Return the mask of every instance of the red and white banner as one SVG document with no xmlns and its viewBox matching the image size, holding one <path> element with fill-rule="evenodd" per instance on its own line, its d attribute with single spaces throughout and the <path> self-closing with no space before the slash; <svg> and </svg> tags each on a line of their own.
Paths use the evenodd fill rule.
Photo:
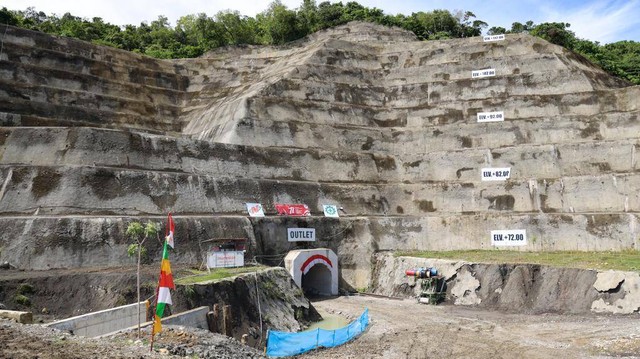
<svg viewBox="0 0 640 359">
<path fill-rule="evenodd" d="M 208 253 L 207 262 L 207 267 L 210 268 L 239 267 L 244 266 L 244 251 L 215 251 Z"/>
<path fill-rule="evenodd" d="M 300 216 L 311 216 L 308 206 L 305 204 L 275 204 L 276 210 L 279 215 Z"/>
</svg>

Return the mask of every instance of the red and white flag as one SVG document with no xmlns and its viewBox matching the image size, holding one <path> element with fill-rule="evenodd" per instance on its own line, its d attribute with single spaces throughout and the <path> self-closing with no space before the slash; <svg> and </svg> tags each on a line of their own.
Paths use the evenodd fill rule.
<svg viewBox="0 0 640 359">
<path fill-rule="evenodd" d="M 165 238 L 168 245 L 172 248 L 174 248 L 174 228 L 175 230 L 173 219 L 171 213 L 169 213 L 168 216 L 168 232 Z"/>
</svg>

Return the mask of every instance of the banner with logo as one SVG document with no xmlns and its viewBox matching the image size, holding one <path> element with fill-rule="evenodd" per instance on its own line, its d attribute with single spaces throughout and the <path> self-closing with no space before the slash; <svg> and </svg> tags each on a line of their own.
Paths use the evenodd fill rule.
<svg viewBox="0 0 640 359">
<path fill-rule="evenodd" d="M 250 216 L 253 217 L 262 217 L 266 216 L 264 214 L 262 205 L 259 203 L 246 203 L 247 210 Z"/>
<path fill-rule="evenodd" d="M 332 217 L 337 218 L 339 217 L 337 205 L 323 205 L 323 209 L 325 217 Z"/>
<path fill-rule="evenodd" d="M 240 267 L 244 266 L 244 251 L 217 251 L 213 252 L 209 252 L 207 258 L 207 268 Z"/>
<path fill-rule="evenodd" d="M 279 215 L 298 216 L 310 216 L 310 210 L 306 204 L 275 204 L 276 210 Z"/>
</svg>

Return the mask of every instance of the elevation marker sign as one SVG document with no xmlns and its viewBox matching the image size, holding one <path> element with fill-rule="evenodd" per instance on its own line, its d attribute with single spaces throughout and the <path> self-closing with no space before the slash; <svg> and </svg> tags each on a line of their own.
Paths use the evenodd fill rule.
<svg viewBox="0 0 640 359">
<path fill-rule="evenodd" d="M 527 245 L 526 230 L 522 229 L 517 230 L 491 230 L 491 245 L 500 247 L 501 246 L 523 246 Z"/>
<path fill-rule="evenodd" d="M 496 70 L 494 69 L 484 69 L 482 70 L 476 70 L 472 71 L 472 78 L 478 78 L 491 77 L 496 75 Z"/>
<path fill-rule="evenodd" d="M 499 111 L 495 112 L 481 112 L 477 113 L 477 121 L 478 123 L 491 122 L 499 122 L 504 121 L 504 112 L 502 111 Z"/>
<path fill-rule="evenodd" d="M 505 36 L 504 34 L 500 34 L 498 35 L 493 35 L 483 36 L 483 41 L 485 42 L 498 41 L 505 40 Z"/>
<path fill-rule="evenodd" d="M 481 181 L 504 181 L 510 178 L 511 168 L 507 167 L 508 168 L 481 168 Z"/>
</svg>

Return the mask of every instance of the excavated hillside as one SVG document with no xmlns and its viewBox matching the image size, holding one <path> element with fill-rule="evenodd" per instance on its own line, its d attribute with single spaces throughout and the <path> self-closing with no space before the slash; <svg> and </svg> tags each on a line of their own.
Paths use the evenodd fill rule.
<svg viewBox="0 0 640 359">
<path fill-rule="evenodd" d="M 0 259 L 24 269 L 119 265 L 127 263 L 125 229 L 131 219 L 161 221 L 169 210 L 175 213 L 178 246 L 175 261 L 201 262 L 207 238 L 240 237 L 250 238 L 249 255 L 276 266 L 287 251 L 299 246 L 286 241 L 287 226 L 316 227 L 318 241 L 312 245 L 332 248 L 340 258 L 342 286 L 362 288 L 371 285 L 371 264 L 377 251 L 390 250 L 491 248 L 490 231 L 498 229 L 527 229 L 527 250 L 619 250 L 637 247 L 640 176 L 638 172 L 640 89 L 610 76 L 576 54 L 526 34 L 507 35 L 505 41 L 485 42 L 480 38 L 422 42 L 406 31 L 363 23 L 350 23 L 281 47 L 248 47 L 219 49 L 199 59 L 159 60 L 111 48 L 1 25 L 0 80 L 0 177 L 3 183 L 0 192 Z M 305 203 L 311 208 L 312 218 L 277 217 L 273 203 Z M 505 181 L 482 181 L 480 171 L 487 167 L 511 167 L 511 177 Z M 244 202 L 261 202 L 268 213 L 266 218 L 248 218 Z M 504 111 L 504 122 L 478 123 L 478 112 Z M 322 217 L 322 204 L 337 204 L 345 210 L 340 219 Z M 495 69 L 495 77 L 472 78 L 472 70 Z"/>
</svg>

